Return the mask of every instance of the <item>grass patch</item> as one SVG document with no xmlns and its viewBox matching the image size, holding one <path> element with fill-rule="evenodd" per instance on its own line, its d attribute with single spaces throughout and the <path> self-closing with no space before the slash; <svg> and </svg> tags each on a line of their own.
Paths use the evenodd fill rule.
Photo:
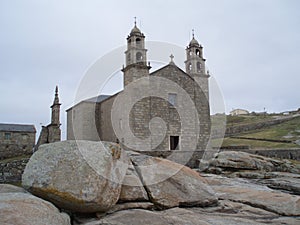
<svg viewBox="0 0 300 225">
<path fill-rule="evenodd" d="M 265 128 L 237 134 L 233 136 L 248 138 L 264 139 L 275 140 L 287 140 L 293 142 L 300 139 L 300 116 L 290 119 L 282 123 Z M 249 146 L 249 148 L 254 149 L 267 148 L 265 149 L 288 148 L 300 148 L 300 146 L 294 143 L 284 143 L 267 141 L 259 140 L 253 140 L 237 139 L 228 137 L 223 140 L 222 146 Z M 239 116 L 226 116 L 227 124 L 226 122 L 227 127 L 234 126 L 249 124 L 272 120 L 279 117 L 277 115 L 243 115 Z M 221 139 L 216 139 L 211 141 L 211 147 L 217 146 L 219 142 L 220 144 Z M 218 117 L 213 116 L 212 121 L 218 124 L 218 122 L 222 120 Z"/>
<path fill-rule="evenodd" d="M 243 135 L 239 135 L 239 136 L 244 137 L 257 138 L 261 138 L 277 140 L 288 140 L 292 141 L 299 140 L 300 138 L 300 133 L 298 132 L 300 129 L 300 117 L 297 117 L 293 119 L 267 128 L 254 131 L 247 133 Z M 287 137 L 290 136 L 289 138 Z"/>
<path fill-rule="evenodd" d="M 285 143 L 271 142 L 265 141 L 249 140 L 239 139 L 229 138 L 225 138 L 223 141 L 222 146 L 244 146 L 246 145 L 250 147 L 250 149 L 255 149 L 268 148 L 272 149 L 277 148 L 299 148 L 299 145 L 292 143 Z M 213 147 L 213 142 L 212 145 Z"/>
</svg>

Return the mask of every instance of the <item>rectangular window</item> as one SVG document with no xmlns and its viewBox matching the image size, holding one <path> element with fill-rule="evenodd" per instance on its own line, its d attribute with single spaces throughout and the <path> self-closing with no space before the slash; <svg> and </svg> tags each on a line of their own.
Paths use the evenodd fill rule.
<svg viewBox="0 0 300 225">
<path fill-rule="evenodd" d="M 171 105 L 176 106 L 176 105 L 177 101 L 176 103 L 177 99 L 177 94 L 173 93 L 169 93 L 168 96 L 168 101 Z"/>
<path fill-rule="evenodd" d="M 170 150 L 178 150 L 179 148 L 179 136 L 170 136 Z"/>
<path fill-rule="evenodd" d="M 11 138 L 11 133 L 5 133 L 4 138 L 6 140 L 10 140 Z"/>
</svg>

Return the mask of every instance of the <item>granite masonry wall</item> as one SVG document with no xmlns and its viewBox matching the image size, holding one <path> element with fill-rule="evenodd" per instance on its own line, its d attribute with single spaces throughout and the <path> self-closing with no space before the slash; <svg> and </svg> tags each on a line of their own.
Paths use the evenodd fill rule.
<svg viewBox="0 0 300 225">
<path fill-rule="evenodd" d="M 33 153 L 33 148 L 35 144 L 35 133 L 25 132 L 9 132 L 10 134 L 10 138 L 8 139 L 5 138 L 5 133 L 9 133 L 7 132 L 0 132 L 0 160 L 2 159 L 6 159 L 14 157 Z"/>
<path fill-rule="evenodd" d="M 29 160 L 30 156 L 20 159 L 10 160 L 4 160 L 1 162 L 0 163 L 0 183 L 17 183 L 21 182 L 22 176 L 22 174 L 25 168 L 27 163 Z"/>
</svg>

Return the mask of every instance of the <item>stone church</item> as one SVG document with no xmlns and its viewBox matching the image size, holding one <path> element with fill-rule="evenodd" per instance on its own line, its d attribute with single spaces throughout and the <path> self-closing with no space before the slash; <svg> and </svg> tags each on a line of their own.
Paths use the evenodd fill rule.
<svg viewBox="0 0 300 225">
<path fill-rule="evenodd" d="M 180 68 L 174 63 L 172 54 L 170 63 L 159 69 L 150 73 L 151 64 L 147 62 L 147 50 L 145 47 L 145 36 L 135 24 L 127 38 L 127 49 L 125 52 L 125 65 L 122 70 L 124 82 L 124 90 L 111 96 L 103 95 L 82 101 L 67 110 L 67 139 L 118 142 L 125 149 L 130 149 L 144 152 L 144 153 L 157 156 L 167 157 L 173 154 L 174 160 L 179 162 L 184 158 L 183 153 L 191 151 L 193 152 L 189 159 L 183 163 L 193 167 L 197 166 L 197 158 L 200 158 L 199 151 L 205 149 L 210 135 L 210 123 L 209 94 L 208 83 L 209 75 L 205 68 L 205 60 L 203 56 L 203 48 L 193 36 L 186 49 L 185 71 Z M 153 87 L 163 90 L 164 98 L 151 95 L 137 101 L 130 110 L 129 116 L 129 125 L 130 129 L 117 133 L 113 124 L 117 121 L 112 121 L 111 113 L 115 100 L 133 83 L 142 78 L 163 78 L 183 89 L 193 103 L 193 109 L 185 108 L 185 112 L 189 113 L 199 119 L 199 123 L 190 119 L 183 127 L 183 121 L 179 112 L 181 108 L 186 107 L 186 103 L 181 96 L 179 89 L 169 89 L 162 84 L 155 84 Z M 153 118 L 161 118 L 165 124 L 165 132 L 159 144 L 154 143 L 150 127 L 150 123 Z M 147 141 L 148 145 L 146 147 L 141 144 L 134 145 L 136 138 Z M 127 101 L 119 103 L 121 109 L 126 107 Z M 199 132 L 187 132 L 191 127 L 195 130 L 199 129 Z M 122 119 L 119 119 L 120 127 L 122 127 Z M 127 135 L 132 132 L 133 135 Z M 195 146 L 191 146 L 193 142 Z"/>
</svg>

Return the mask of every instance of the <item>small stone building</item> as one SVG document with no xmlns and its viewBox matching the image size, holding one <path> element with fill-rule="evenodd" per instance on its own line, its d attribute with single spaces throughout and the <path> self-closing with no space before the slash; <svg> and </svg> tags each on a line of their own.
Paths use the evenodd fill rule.
<svg viewBox="0 0 300 225">
<path fill-rule="evenodd" d="M 170 63 L 150 74 L 150 64 L 147 60 L 147 50 L 145 47 L 145 36 L 135 24 L 127 39 L 127 49 L 125 53 L 125 66 L 122 70 L 124 78 L 124 90 L 111 96 L 100 96 L 83 101 L 72 107 L 67 110 L 67 139 L 74 139 L 98 141 L 106 141 L 119 142 L 124 149 L 128 149 L 149 152 L 156 152 L 156 155 L 164 155 L 163 153 L 167 152 L 171 153 L 175 151 L 182 153 L 190 151 L 205 149 L 210 135 L 210 118 L 208 80 L 209 76 L 205 68 L 205 60 L 203 57 L 203 48 L 193 36 L 186 49 L 186 59 L 185 63 L 186 67 L 184 71 L 176 65 L 171 54 Z M 127 110 L 130 101 L 137 96 L 127 96 L 131 91 L 137 90 L 136 95 L 150 87 L 148 95 L 136 101 L 131 108 Z M 184 95 L 187 95 L 187 100 L 191 100 L 194 108 L 190 108 L 184 99 L 180 90 L 184 90 Z M 188 165 L 192 167 L 196 166 L 196 161 L 198 156 L 192 156 Z M 119 117 L 112 119 L 112 111 L 115 110 Z M 187 116 L 185 122 L 181 117 L 180 112 L 184 112 Z M 153 123 L 156 127 L 157 133 L 151 132 Z M 200 120 L 199 124 L 195 120 L 191 120 L 195 116 Z M 116 101 L 122 97 L 126 99 L 122 102 Z M 183 155 L 177 154 L 177 158 L 184 158 Z M 160 135 L 165 128 L 165 134 L 161 137 Z M 156 118 L 162 118 L 160 123 Z M 193 132 L 199 128 L 199 132 Z M 157 145 L 157 139 L 161 141 Z M 141 85 L 137 83 L 141 81 Z"/>
<path fill-rule="evenodd" d="M 240 115 L 248 115 L 249 113 L 250 112 L 244 109 L 235 109 L 231 111 L 230 114 L 231 116 Z"/>
<path fill-rule="evenodd" d="M 36 131 L 34 125 L 12 124 L 5 124 L 1 123 L 0 126 L 0 159 L 12 158 L 13 157 L 24 155 L 32 154 L 35 143 L 35 139 Z"/>
</svg>

